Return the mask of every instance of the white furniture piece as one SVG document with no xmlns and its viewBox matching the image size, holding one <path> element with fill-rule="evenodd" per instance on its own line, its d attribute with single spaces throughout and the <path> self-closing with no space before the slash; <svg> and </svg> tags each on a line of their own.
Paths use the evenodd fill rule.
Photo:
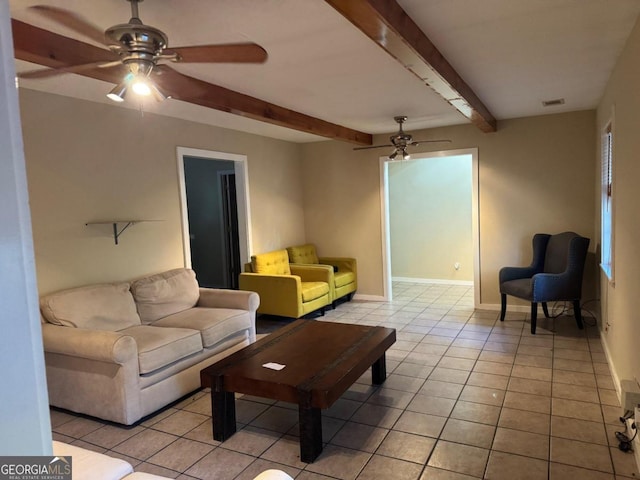
<svg viewBox="0 0 640 480">
<path fill-rule="evenodd" d="M 255 341 L 255 317 L 260 297 L 254 292 L 200 288 L 192 269 L 179 268 L 128 282 L 93 285 L 58 292 L 41 298 L 40 305 L 44 321 L 42 327 L 49 400 L 51 405 L 127 425 L 131 424 L 200 387 L 200 370 Z"/>
<path fill-rule="evenodd" d="M 79 447 L 61 442 L 53 441 L 53 455 L 58 456 L 72 456 L 72 480 L 168 480 L 168 478 L 143 472 L 134 472 L 133 467 L 126 461 Z M 255 480 L 294 480 L 283 471 L 270 469 L 263 472 L 253 479 Z"/>
</svg>

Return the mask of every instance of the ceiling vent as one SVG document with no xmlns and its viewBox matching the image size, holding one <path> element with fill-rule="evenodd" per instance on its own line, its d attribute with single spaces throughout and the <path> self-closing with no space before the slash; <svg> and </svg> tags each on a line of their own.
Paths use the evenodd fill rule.
<svg viewBox="0 0 640 480">
<path fill-rule="evenodd" d="M 542 102 L 543 107 L 562 105 L 566 102 L 564 98 L 558 98 L 560 99 L 547 100 Z"/>
</svg>

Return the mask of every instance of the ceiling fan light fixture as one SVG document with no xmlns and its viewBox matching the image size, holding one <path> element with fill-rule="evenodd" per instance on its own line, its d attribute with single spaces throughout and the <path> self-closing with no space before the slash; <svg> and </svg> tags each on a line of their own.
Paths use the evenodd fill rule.
<svg viewBox="0 0 640 480">
<path fill-rule="evenodd" d="M 127 92 L 127 81 L 123 81 L 114 87 L 106 96 L 111 100 L 119 103 L 124 101 L 125 96 Z"/>
<path fill-rule="evenodd" d="M 150 96 L 152 93 L 152 88 L 150 82 L 147 77 L 140 75 L 135 75 L 131 82 L 131 88 L 136 95 L 145 96 Z"/>
<path fill-rule="evenodd" d="M 396 151 L 395 149 L 394 152 L 390 154 L 388 158 L 390 159 L 388 160 L 394 160 L 396 157 L 398 153 L 397 149 Z"/>
<path fill-rule="evenodd" d="M 410 155 L 407 151 L 403 149 L 402 152 L 402 160 L 407 161 L 405 160 L 410 160 Z"/>
</svg>

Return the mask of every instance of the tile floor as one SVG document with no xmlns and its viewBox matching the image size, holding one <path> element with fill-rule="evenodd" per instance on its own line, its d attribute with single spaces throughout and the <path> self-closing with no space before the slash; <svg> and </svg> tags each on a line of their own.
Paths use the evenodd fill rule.
<svg viewBox="0 0 640 480">
<path fill-rule="evenodd" d="M 348 480 L 397 479 L 401 480 L 526 479 L 581 479 L 608 480 L 639 476 L 633 455 L 619 451 L 614 431 L 623 429 L 618 419 L 622 412 L 595 326 L 579 331 L 572 316 L 540 321 L 534 337 L 523 313 L 511 313 L 505 322 L 497 321 L 497 312 L 473 311 L 472 288 L 448 285 L 395 283 L 393 303 L 353 302 L 343 304 L 319 320 L 396 327 L 397 341 L 387 354 L 387 380 L 382 387 L 373 388 L 366 374 L 330 409 L 323 412 L 324 451 L 312 465 L 299 462 L 297 411 L 293 405 L 245 396 L 237 400 L 238 433 L 222 444 L 212 440 L 209 395 L 200 391 L 133 428 L 127 429 L 52 409 L 51 415 L 54 438 L 128 460 L 136 469 L 180 479 L 248 480 L 267 468 L 280 468 L 298 480 L 344 479 Z"/>
</svg>

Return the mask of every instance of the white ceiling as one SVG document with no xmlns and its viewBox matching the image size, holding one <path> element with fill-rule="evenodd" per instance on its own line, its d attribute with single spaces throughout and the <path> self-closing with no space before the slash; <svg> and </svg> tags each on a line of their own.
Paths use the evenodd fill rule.
<svg viewBox="0 0 640 480">
<path fill-rule="evenodd" d="M 140 19 L 164 31 L 169 37 L 169 46 L 181 46 L 249 41 L 262 45 L 270 55 L 266 63 L 258 65 L 216 64 L 176 64 L 174 68 L 188 75 L 315 117 L 367 133 L 388 133 L 396 130 L 393 115 L 408 115 L 407 130 L 468 123 L 466 119 L 323 0 L 147 0 L 140 4 Z M 639 0 L 400 0 L 397 1 L 443 54 L 498 120 L 504 119 L 595 108 L 618 57 L 640 13 Z M 92 42 L 26 9 L 29 5 L 48 4 L 75 11 L 101 29 L 129 21 L 131 4 L 123 0 L 9 0 L 12 17 L 85 42 Z M 148 111 L 296 142 L 315 141 L 320 137 L 173 100 L 144 106 Z M 112 85 L 76 75 L 69 74 L 47 79 L 20 81 L 22 87 L 112 104 L 105 96 Z M 564 97 L 565 105 L 543 108 L 541 101 Z M 16 62 L 19 71 L 38 67 L 24 62 Z M 125 102 L 124 108 L 140 108 L 138 104 Z"/>
</svg>

